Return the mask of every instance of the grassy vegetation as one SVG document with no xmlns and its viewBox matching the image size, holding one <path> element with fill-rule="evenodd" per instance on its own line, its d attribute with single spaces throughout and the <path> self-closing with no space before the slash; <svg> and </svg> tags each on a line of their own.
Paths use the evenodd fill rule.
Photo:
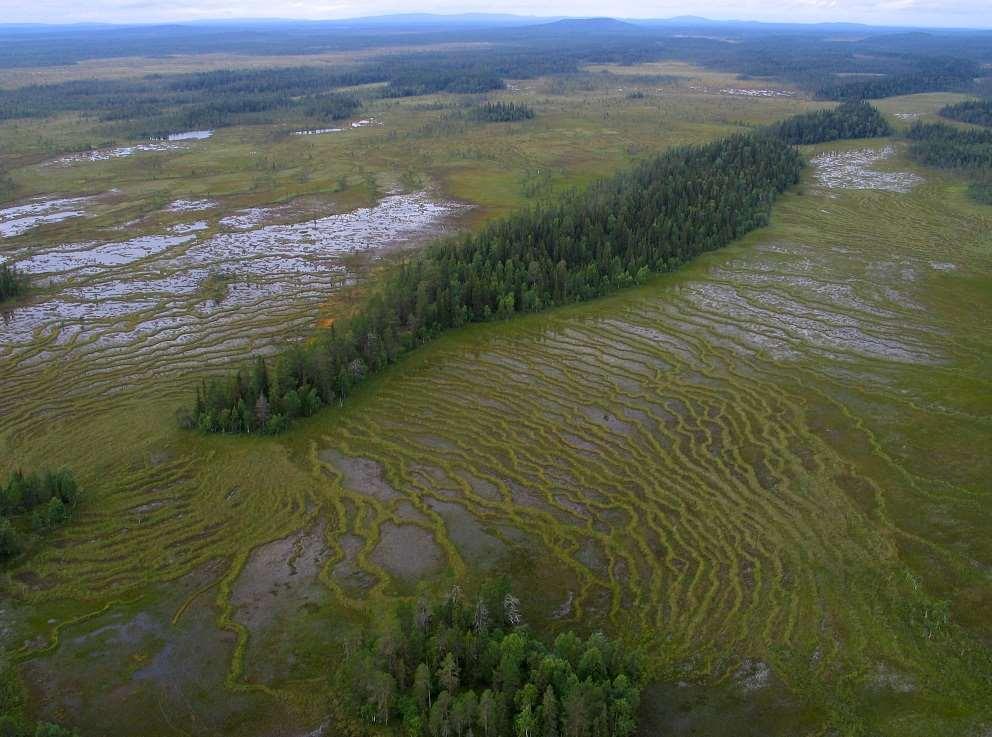
<svg viewBox="0 0 992 737">
<path fill-rule="evenodd" d="M 237 278 L 233 275 L 222 271 L 212 271 L 200 281 L 198 288 L 199 295 L 202 299 L 211 301 L 218 305 L 228 294 L 230 285 Z"/>
<path fill-rule="evenodd" d="M 363 623 L 397 601 L 506 573 L 524 603 L 523 614 L 541 632 L 600 629 L 651 653 L 647 669 L 676 693 L 645 692 L 641 715 L 661 733 L 684 734 L 701 724 L 727 733 L 958 736 L 989 724 L 989 512 L 983 501 L 989 408 L 990 215 L 964 197 L 964 185 L 951 175 L 914 168 L 926 181 L 908 194 L 823 188 L 813 174 L 777 207 L 770 226 L 678 273 L 591 304 L 452 333 L 369 382 L 348 406 L 314 417 L 279 439 L 206 438 L 178 432 L 172 414 L 195 375 L 230 365 L 349 310 L 345 291 L 316 315 L 310 301 L 275 313 L 246 309 L 253 340 L 238 343 L 215 316 L 205 315 L 203 336 L 183 345 L 166 328 L 131 333 L 122 345 L 63 327 L 0 347 L 0 470 L 57 463 L 74 467 L 89 499 L 71 524 L 53 532 L 51 543 L 3 572 L 2 642 L 26 681 L 30 713 L 101 734 L 141 722 L 147 733 L 308 731 L 342 708 L 327 678 Z M 0 126 L 16 196 L 124 192 L 94 202 L 90 218 L 51 224 L 0 246 L 21 256 L 68 242 L 156 233 L 202 216 L 165 211 L 175 199 L 217 200 L 203 237 L 219 232 L 218 216 L 271 202 L 343 210 L 366 204 L 406 180 L 478 206 L 463 223 L 474 224 L 674 145 L 703 142 L 822 105 L 793 97 L 750 98 L 718 91 L 768 85 L 679 66 L 684 78 L 660 83 L 590 74 L 578 88 L 533 79 L 488 99 L 525 102 L 536 118 L 493 128 L 454 120 L 481 99 L 443 95 L 377 102 L 367 111 L 384 125 L 297 138 L 286 125 L 233 128 L 183 151 L 59 167 L 40 166 L 56 152 L 96 143 L 73 118 Z M 886 110 L 933 114 L 949 95 L 889 99 Z M 913 166 L 898 156 L 880 165 L 898 170 Z M 139 260 L 121 270 L 148 279 Z"/>
</svg>

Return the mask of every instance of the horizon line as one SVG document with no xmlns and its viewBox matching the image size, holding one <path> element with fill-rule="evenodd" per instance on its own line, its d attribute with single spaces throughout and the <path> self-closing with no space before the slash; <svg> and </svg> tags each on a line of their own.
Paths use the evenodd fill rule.
<svg viewBox="0 0 992 737">
<path fill-rule="evenodd" d="M 659 16 L 553 15 L 545 16 L 510 13 L 471 11 L 459 13 L 445 13 L 412 11 L 331 18 L 302 18 L 271 16 L 210 17 L 193 19 L 113 21 L 92 20 L 63 22 L 29 21 L 0 22 L 0 29 L 17 28 L 77 28 L 94 27 L 117 28 L 195 25 L 199 24 L 276 23 L 346 23 L 367 20 L 384 20 L 416 17 L 423 18 L 450 19 L 467 18 L 518 19 L 522 21 L 535 21 L 534 25 L 542 25 L 567 20 L 610 20 L 635 24 L 639 22 L 667 22 L 686 21 L 688 26 L 693 21 L 719 25 L 806 26 L 854 26 L 866 29 L 966 31 L 992 32 L 992 26 L 930 25 L 880 23 L 840 20 L 762 20 L 742 18 L 715 18 L 693 15 Z"/>
</svg>

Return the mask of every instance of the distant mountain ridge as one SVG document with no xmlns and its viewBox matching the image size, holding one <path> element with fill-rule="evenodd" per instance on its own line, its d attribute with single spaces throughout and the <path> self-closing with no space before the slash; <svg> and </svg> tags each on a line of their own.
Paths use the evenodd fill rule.
<svg viewBox="0 0 992 737">
<path fill-rule="evenodd" d="M 922 27 L 891 25 L 873 25 L 850 22 L 804 22 L 715 19 L 692 15 L 684 15 L 667 18 L 619 18 L 606 16 L 592 17 L 522 15 L 503 13 L 464 13 L 460 14 L 405 13 L 335 19 L 248 18 L 188 20 L 184 21 L 44 23 L 40 22 L 0 23 L 0 33 L 10 36 L 55 33 L 77 33 L 131 29 L 185 28 L 222 31 L 241 29 L 289 29 L 301 32 L 335 30 L 404 31 L 430 32 L 450 30 L 529 29 L 557 32 L 631 33 L 663 29 L 731 30 L 788 31 L 838 33 L 891 33 L 895 31 L 910 33 L 987 33 L 991 28 L 967 27 Z"/>
</svg>

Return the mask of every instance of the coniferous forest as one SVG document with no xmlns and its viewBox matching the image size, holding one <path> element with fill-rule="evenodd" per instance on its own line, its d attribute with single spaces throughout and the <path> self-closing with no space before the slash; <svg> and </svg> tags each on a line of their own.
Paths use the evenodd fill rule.
<svg viewBox="0 0 992 737">
<path fill-rule="evenodd" d="M 193 407 L 179 412 L 180 425 L 209 432 L 281 432 L 294 417 L 310 415 L 322 405 L 346 397 L 355 385 L 395 360 L 400 354 L 450 328 L 590 299 L 646 280 L 653 273 L 673 270 L 700 253 L 720 247 L 766 222 L 774 197 L 798 181 L 802 160 L 796 151 L 781 140 L 768 134 L 737 135 L 709 145 L 677 149 L 640 164 L 632 170 L 565 197 L 555 205 L 533 209 L 492 224 L 479 233 L 435 243 L 399 267 L 359 311 L 346 322 L 336 324 L 306 347 L 296 347 L 271 362 L 260 358 L 252 370 L 205 381 L 197 389 Z"/>
<path fill-rule="evenodd" d="M 992 99 L 967 101 L 943 107 L 938 112 L 943 117 L 961 122 L 969 123 L 988 127 L 992 127 Z"/>
<path fill-rule="evenodd" d="M 478 234 L 436 243 L 403 265 L 354 317 L 336 325 L 305 348 L 296 347 L 274 360 L 258 359 L 251 370 L 200 383 L 193 407 L 179 411 L 180 425 L 209 432 L 281 433 L 294 418 L 313 415 L 322 405 L 345 398 L 357 384 L 395 360 L 400 354 L 450 328 L 590 299 L 645 280 L 653 273 L 672 270 L 702 252 L 719 247 L 764 223 L 775 195 L 797 181 L 802 160 L 789 144 L 887 135 L 891 129 L 873 106 L 860 102 L 794 117 L 751 136 L 736 136 L 707 146 L 681 149 L 662 155 L 582 192 L 574 192 L 553 206 L 535 209 L 497 222 Z"/>
<path fill-rule="evenodd" d="M 942 123 L 915 123 L 907 134 L 911 142 L 909 152 L 912 157 L 924 165 L 942 168 L 962 170 L 971 181 L 968 191 L 970 196 L 979 203 L 992 204 L 992 130 L 962 129 Z"/>
<path fill-rule="evenodd" d="M 947 57 L 921 58 L 911 70 L 887 75 L 883 74 L 876 78 L 835 81 L 820 87 L 816 90 L 816 96 L 821 99 L 838 100 L 857 100 L 874 99 L 942 90 L 966 91 L 972 88 L 975 78 L 981 76 L 981 67 L 972 60 Z"/>
<path fill-rule="evenodd" d="M 968 190 L 969 195 L 976 201 L 982 204 L 992 205 L 992 174 L 986 174 L 986 181 L 979 181 L 971 183 Z"/>
<path fill-rule="evenodd" d="M 71 472 L 65 469 L 57 471 L 47 471 L 43 474 L 35 473 L 25 474 L 21 471 L 14 471 L 5 486 L 0 487 L 0 561 L 14 556 L 22 549 L 19 536 L 11 519 L 30 515 L 30 525 L 36 532 L 59 526 L 68 521 L 79 500 L 80 492 L 76 481 Z"/>
<path fill-rule="evenodd" d="M 495 102 L 497 103 L 485 103 L 473 112 L 473 117 L 477 120 L 485 122 L 511 122 L 525 120 L 534 118 L 535 114 L 533 109 L 525 105 L 514 103 Z"/>
<path fill-rule="evenodd" d="M 0 302 L 19 296 L 24 293 L 27 288 L 27 278 L 14 267 L 8 264 L 0 264 Z"/>
<path fill-rule="evenodd" d="M 915 123 L 907 134 L 912 143 L 910 150 L 911 155 L 923 164 L 943 168 L 956 168 L 972 170 L 986 170 L 992 167 L 992 131 L 974 129 L 964 130 L 941 123 Z"/>
<path fill-rule="evenodd" d="M 891 127 L 878 110 L 865 101 L 845 102 L 831 110 L 821 110 L 791 117 L 770 127 L 771 132 L 787 143 L 795 145 L 813 144 L 835 140 L 878 137 L 890 135 L 892 131 Z"/>
<path fill-rule="evenodd" d="M 348 659 L 338 677 L 356 716 L 367 725 L 399 725 L 407 737 L 477 735 L 481 737 L 629 737 L 635 730 L 642 674 L 638 656 L 597 632 L 584 640 L 570 630 L 558 635 L 550 648 L 532 634 L 524 621 L 520 602 L 510 591 L 506 581 L 487 582 L 472 600 L 456 586 L 444 599 L 400 603 Z"/>
</svg>

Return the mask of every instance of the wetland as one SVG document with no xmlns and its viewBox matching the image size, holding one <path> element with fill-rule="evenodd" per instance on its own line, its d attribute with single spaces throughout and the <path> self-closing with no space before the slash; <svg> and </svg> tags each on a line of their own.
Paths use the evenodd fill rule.
<svg viewBox="0 0 992 737">
<path fill-rule="evenodd" d="M 428 74 L 447 73 L 449 52 L 471 76 L 439 89 L 396 71 L 411 59 L 405 46 L 370 73 L 367 49 L 334 55 L 334 91 L 361 104 L 316 118 L 300 100 L 147 139 L 76 107 L 33 118 L 2 116 L 0 162 L 15 187 L 0 203 L 0 262 L 28 278 L 28 289 L 0 307 L 0 482 L 17 469 L 70 468 L 84 493 L 70 521 L 33 534 L 30 549 L 0 566 L 0 655 L 24 693 L 18 714 L 95 735 L 221 735 L 392 734 L 407 717 L 382 702 L 382 680 L 370 679 L 368 703 L 354 707 L 341 684 L 364 683 L 363 665 L 387 654 L 406 617 L 431 610 L 424 632 L 446 620 L 482 633 L 476 600 L 544 657 L 575 635 L 606 654 L 599 631 L 640 660 L 640 735 L 863 735 L 977 737 L 992 729 L 992 423 L 992 290 L 992 209 L 968 196 L 969 172 L 921 164 L 904 133 L 970 96 L 955 89 L 920 89 L 874 102 L 891 128 L 884 136 L 801 145 L 802 178 L 775 198 L 766 223 L 598 298 L 441 331 L 278 435 L 206 433 L 179 427 L 175 416 L 203 382 L 310 345 L 353 317 L 382 284 L 436 239 L 467 238 L 517 212 L 552 209 L 568 193 L 687 145 L 700 147 L 834 105 L 795 75 L 749 77 L 708 58 L 614 60 L 581 56 L 577 70 L 540 67 L 529 75 L 500 57 L 507 83 L 496 87 L 469 62 L 478 49 L 430 49 Z M 136 65 L 177 85 L 219 60 L 190 54 Z M 75 84 L 78 65 L 40 67 L 48 84 Z M 530 114 L 487 122 L 471 112 L 491 103 Z M 82 62 L 89 73 L 139 79 L 110 60 Z M 461 663 L 467 684 L 494 689 L 467 654 Z M 0 68 L 0 89 L 20 89 L 25 70 Z M 269 68 L 273 58 L 244 55 L 236 68 Z"/>
</svg>

